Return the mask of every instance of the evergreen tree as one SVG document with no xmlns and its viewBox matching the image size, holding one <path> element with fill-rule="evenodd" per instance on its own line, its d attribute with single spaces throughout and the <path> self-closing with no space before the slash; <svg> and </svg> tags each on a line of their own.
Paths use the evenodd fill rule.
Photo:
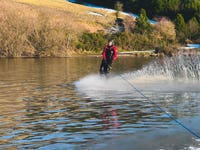
<svg viewBox="0 0 200 150">
<path fill-rule="evenodd" d="M 153 10 L 152 8 L 153 14 L 161 15 L 164 9 L 165 5 L 163 0 L 152 0 L 151 3 Z"/>
<path fill-rule="evenodd" d="M 135 29 L 136 32 L 143 34 L 146 32 L 149 32 L 151 30 L 151 26 L 148 20 L 148 17 L 147 17 L 145 9 L 141 9 L 141 12 L 139 16 L 136 20 Z"/>
<path fill-rule="evenodd" d="M 189 20 L 188 25 L 188 31 L 189 37 L 191 40 L 197 36 L 198 36 L 198 35 L 200 31 L 200 27 L 198 22 L 196 18 L 194 16 L 193 18 Z"/>
<path fill-rule="evenodd" d="M 177 14 L 177 16 L 175 20 L 175 26 L 177 34 L 179 39 L 182 40 L 187 37 L 187 26 L 183 17 L 181 14 Z"/>
<path fill-rule="evenodd" d="M 195 14 L 198 12 L 200 13 L 200 1 L 198 0 L 184 0 L 183 2 L 182 0 L 181 9 L 181 14 L 183 14 L 184 18 L 187 20 L 191 19 L 194 15 Z"/>
</svg>

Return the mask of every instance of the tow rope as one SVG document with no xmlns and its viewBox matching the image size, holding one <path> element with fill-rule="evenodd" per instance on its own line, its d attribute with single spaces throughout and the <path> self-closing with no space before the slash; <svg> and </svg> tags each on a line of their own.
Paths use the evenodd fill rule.
<svg viewBox="0 0 200 150">
<path fill-rule="evenodd" d="M 164 112 L 167 116 L 173 120 L 179 125 L 185 129 L 194 136 L 198 138 L 199 140 L 200 138 L 200 136 L 188 127 L 183 124 L 182 122 L 177 119 L 171 114 L 167 112 L 161 107 L 154 102 L 148 97 L 138 89 L 129 81 L 121 75 L 118 75 L 127 83 L 129 83 L 127 84 L 131 86 L 129 87 L 131 87 L 137 92 L 141 95 L 152 104 L 156 107 L 162 112 Z"/>
</svg>

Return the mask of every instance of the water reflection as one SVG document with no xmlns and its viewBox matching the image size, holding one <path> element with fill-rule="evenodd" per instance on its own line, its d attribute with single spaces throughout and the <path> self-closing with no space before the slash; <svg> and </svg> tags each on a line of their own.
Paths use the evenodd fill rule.
<svg viewBox="0 0 200 150">
<path fill-rule="evenodd" d="M 118 117 L 117 110 L 115 109 L 105 109 L 104 111 L 103 109 L 102 115 L 101 115 L 103 123 L 104 129 L 115 129 L 119 127 L 120 125 L 118 119 L 119 115 Z"/>
</svg>

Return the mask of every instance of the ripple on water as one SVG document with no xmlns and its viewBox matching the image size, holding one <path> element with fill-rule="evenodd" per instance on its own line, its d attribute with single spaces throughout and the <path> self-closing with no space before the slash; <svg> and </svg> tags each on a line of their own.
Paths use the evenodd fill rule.
<svg viewBox="0 0 200 150">
<path fill-rule="evenodd" d="M 64 76 L 63 69 L 58 69 L 61 63 L 55 66 L 51 62 L 49 68 L 46 66 L 39 69 L 40 65 L 36 64 L 34 72 L 28 75 L 27 79 L 21 79 L 27 75 L 22 73 L 16 79 L 0 81 L 0 87 L 2 90 L 0 96 L 0 148 L 15 149 L 114 149 L 129 148 L 143 146 L 151 148 L 151 144 L 156 145 L 155 149 L 164 149 L 178 147 L 182 149 L 194 148 L 199 147 L 199 142 L 183 129 L 174 122 L 164 113 L 143 97 L 134 90 L 116 74 L 108 78 L 102 78 L 95 74 L 89 75 L 79 74 L 80 68 L 68 75 L 74 77 L 71 79 L 58 78 L 58 73 Z M 177 82 L 170 80 L 166 82 L 166 78 L 159 76 L 156 79 L 156 73 L 161 73 L 164 69 L 159 67 L 155 74 L 151 77 L 149 73 L 158 66 L 150 64 L 147 68 L 140 69 L 139 73 L 132 72 L 123 75 L 149 98 L 158 105 L 171 114 L 199 134 L 199 109 L 200 111 L 199 99 L 200 95 L 199 90 L 199 82 L 186 82 Z M 38 71 L 40 72 L 28 80 L 29 76 Z M 130 60 L 131 64 L 136 58 Z M 47 65 L 42 61 L 42 65 Z M 26 73 L 27 68 L 23 69 Z M 127 65 L 127 57 L 125 63 Z M 52 72 L 52 69 L 57 70 Z M 167 70 L 172 72 L 174 70 Z M 75 78 L 77 81 L 73 82 Z"/>
</svg>

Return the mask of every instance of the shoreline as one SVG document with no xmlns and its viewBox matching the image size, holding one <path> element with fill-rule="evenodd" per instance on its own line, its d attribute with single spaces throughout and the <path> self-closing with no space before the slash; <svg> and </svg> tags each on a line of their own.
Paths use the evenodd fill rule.
<svg viewBox="0 0 200 150">
<path fill-rule="evenodd" d="M 97 52 L 93 52 L 91 51 L 85 52 L 85 51 L 83 52 L 75 52 L 72 54 L 71 54 L 64 56 L 33 56 L 35 55 L 31 56 L 0 56 L 0 60 L 2 58 L 65 58 L 82 57 L 101 57 L 101 51 Z M 162 57 L 166 55 L 162 52 L 155 53 L 155 50 L 154 50 L 150 49 L 152 50 L 136 51 L 122 51 L 118 52 L 118 56 L 121 57 Z M 174 54 L 193 55 L 200 55 L 200 48 L 198 47 L 178 47 L 176 52 Z"/>
</svg>

